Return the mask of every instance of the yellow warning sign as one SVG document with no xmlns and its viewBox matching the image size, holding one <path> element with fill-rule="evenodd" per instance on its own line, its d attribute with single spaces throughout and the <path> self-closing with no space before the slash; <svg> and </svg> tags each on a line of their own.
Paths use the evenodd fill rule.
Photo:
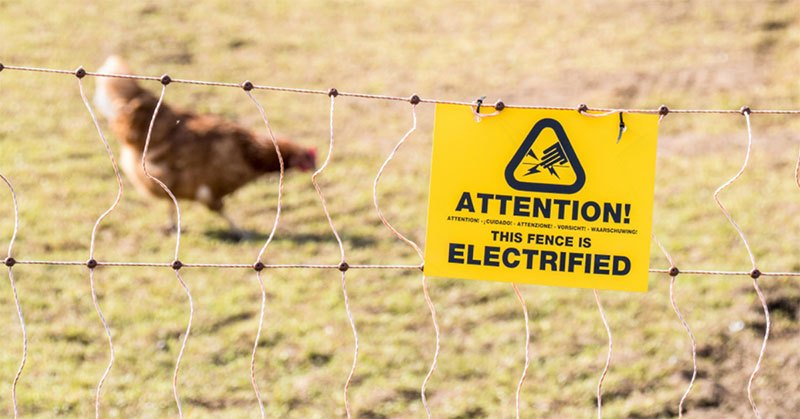
<svg viewBox="0 0 800 419">
<path fill-rule="evenodd" d="M 429 276 L 642 292 L 647 290 L 657 139 L 657 115 L 614 114 L 603 117 L 588 117 L 576 111 L 550 111 L 507 108 L 495 116 L 476 121 L 469 106 L 437 105 L 436 110 L 424 272 Z"/>
</svg>

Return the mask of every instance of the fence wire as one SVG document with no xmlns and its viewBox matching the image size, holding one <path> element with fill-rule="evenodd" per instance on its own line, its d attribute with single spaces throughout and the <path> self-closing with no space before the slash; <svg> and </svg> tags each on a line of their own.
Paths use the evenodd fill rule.
<svg viewBox="0 0 800 419">
<path fill-rule="evenodd" d="M 261 296 L 260 314 L 250 362 L 251 383 L 262 419 L 267 415 L 256 376 L 257 349 L 263 330 L 267 298 L 262 271 L 273 269 L 335 269 L 340 271 L 342 291 L 347 315 L 353 334 L 353 362 L 343 387 L 344 408 L 348 419 L 352 415 L 348 393 L 357 366 L 359 346 L 358 333 L 346 287 L 346 272 L 351 269 L 423 270 L 424 254 L 418 245 L 398 231 L 386 218 L 379 204 L 378 188 L 381 177 L 401 147 L 417 129 L 417 105 L 421 103 L 472 106 L 477 119 L 495 115 L 504 108 L 555 110 L 576 110 L 587 116 L 601 117 L 619 113 L 659 114 L 659 125 L 668 113 L 685 114 L 739 114 L 745 117 L 747 128 L 747 147 L 741 169 L 715 191 L 713 197 L 723 214 L 738 233 L 748 253 L 752 266 L 750 271 L 691 269 L 678 269 L 671 255 L 653 233 L 653 239 L 669 263 L 669 268 L 649 268 L 650 273 L 666 274 L 670 277 L 669 296 L 670 302 L 690 341 L 693 369 L 691 380 L 678 403 L 678 415 L 682 418 L 685 401 L 694 385 L 697 374 L 697 348 L 695 338 L 676 301 L 674 290 L 678 274 L 737 276 L 749 276 L 765 312 L 766 328 L 756 365 L 747 382 L 748 399 L 756 417 L 762 417 L 752 394 L 752 388 L 766 350 L 771 324 L 767 303 L 759 284 L 760 277 L 800 277 L 800 272 L 761 271 L 757 268 L 756 261 L 745 234 L 719 198 L 720 193 L 742 176 L 748 166 L 752 143 L 751 114 L 800 115 L 799 109 L 670 109 L 664 105 L 656 109 L 633 109 L 591 108 L 583 104 L 577 107 L 561 107 L 505 104 L 499 100 L 494 106 L 495 112 L 480 114 L 479 102 L 470 102 L 422 98 L 417 95 L 407 97 L 372 94 L 261 85 L 250 82 L 234 83 L 137 75 L 90 72 L 83 69 L 68 70 L 0 64 L 0 71 L 7 70 L 51 73 L 77 76 L 80 96 L 91 118 L 108 155 L 118 186 L 118 193 L 111 206 L 97 218 L 91 233 L 88 261 L 30 260 L 15 260 L 13 250 L 19 227 L 19 211 L 16 193 L 11 181 L 0 173 L 0 177 L 10 190 L 14 209 L 14 228 L 5 259 L 22 335 L 22 347 L 20 363 L 11 385 L 11 395 L 14 417 L 18 417 L 17 386 L 26 364 L 28 344 L 26 327 L 12 268 L 17 265 L 88 266 L 90 290 L 94 307 L 103 325 L 109 343 L 109 363 L 98 382 L 95 394 L 95 416 L 99 418 L 101 410 L 101 391 L 114 363 L 114 348 L 111 329 L 99 306 L 94 275 L 96 267 L 162 267 L 172 269 L 188 300 L 189 316 L 173 375 L 173 393 L 179 416 L 184 417 L 179 392 L 179 375 L 181 362 L 191 330 L 194 308 L 191 292 L 179 271 L 188 268 L 254 269 Z M 259 111 L 270 139 L 277 153 L 280 167 L 276 217 L 269 235 L 253 263 L 198 263 L 184 262 L 179 259 L 181 232 L 181 212 L 177 198 L 165 184 L 148 172 L 146 158 L 152 130 L 169 83 L 178 83 L 243 89 Z M 158 184 L 170 197 L 174 205 L 177 218 L 174 259 L 170 262 L 102 261 L 94 258 L 96 234 L 101 222 L 117 208 L 123 193 L 123 184 L 116 160 L 84 91 L 82 80 L 84 76 L 122 78 L 162 82 L 162 89 L 148 129 L 141 164 L 145 175 Z M 363 99 L 411 102 L 412 126 L 402 137 L 382 164 L 373 182 L 373 203 L 381 222 L 399 240 L 411 247 L 420 257 L 420 264 L 348 264 L 345 257 L 345 248 L 334 224 L 318 179 L 331 160 L 334 149 L 334 116 L 335 102 L 337 96 Z M 281 214 L 284 183 L 284 163 L 266 111 L 250 90 L 268 90 L 305 94 L 326 95 L 330 97 L 330 139 L 326 160 L 313 174 L 311 178 L 330 229 L 338 244 L 341 258 L 339 264 L 264 264 L 263 258 L 276 233 Z M 420 398 L 429 418 L 433 417 L 426 394 L 426 388 L 436 368 L 440 353 L 440 330 L 427 279 L 423 273 L 421 280 L 423 296 L 429 309 L 436 340 L 430 367 L 420 387 Z M 522 389 L 530 362 L 530 329 L 527 305 L 517 285 L 511 284 L 522 308 L 525 325 L 525 350 L 524 365 L 516 388 L 515 407 L 516 417 L 520 418 Z M 602 418 L 602 386 L 611 365 L 613 344 L 612 335 L 598 292 L 594 290 L 595 301 L 608 338 L 608 354 L 596 388 L 597 416 Z M 795 170 L 795 180 L 800 188 L 800 155 Z"/>
<path fill-rule="evenodd" d="M 279 164 L 279 176 L 277 196 L 277 206 L 275 219 L 273 226 L 267 239 L 260 251 L 256 259 L 254 266 L 263 266 L 262 259 L 266 252 L 267 248 L 274 238 L 280 218 L 282 206 L 282 199 L 284 184 L 284 161 L 264 108 L 248 89 L 244 91 L 253 102 L 257 108 L 264 122 L 266 130 L 276 152 Z M 258 327 L 252 350 L 250 371 L 251 373 L 251 382 L 259 407 L 260 412 L 262 419 L 266 417 L 266 413 L 256 377 L 256 354 L 263 328 L 263 324 L 266 307 L 266 290 L 264 282 L 261 276 L 261 269 L 256 269 L 256 277 L 260 287 L 261 303 Z"/>
</svg>

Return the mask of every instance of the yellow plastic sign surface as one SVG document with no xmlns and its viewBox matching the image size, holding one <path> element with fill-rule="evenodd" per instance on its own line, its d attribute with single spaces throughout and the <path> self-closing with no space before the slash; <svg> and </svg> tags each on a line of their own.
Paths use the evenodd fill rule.
<svg viewBox="0 0 800 419">
<path fill-rule="evenodd" d="M 477 122 L 469 106 L 437 105 L 436 109 L 424 273 L 429 276 L 642 292 L 647 290 L 658 125 L 656 115 L 631 114 L 588 117 L 576 111 L 556 111 L 505 109 L 497 115 Z M 621 123 L 626 127 L 619 137 Z"/>
</svg>

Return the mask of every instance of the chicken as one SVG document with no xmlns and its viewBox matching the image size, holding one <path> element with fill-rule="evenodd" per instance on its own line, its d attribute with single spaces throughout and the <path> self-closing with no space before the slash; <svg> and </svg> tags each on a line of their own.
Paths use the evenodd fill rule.
<svg viewBox="0 0 800 419">
<path fill-rule="evenodd" d="M 166 185 L 178 199 L 197 201 L 224 218 L 230 225 L 233 234 L 240 238 L 244 234 L 223 211 L 223 198 L 266 173 L 280 171 L 278 157 L 271 139 L 265 135 L 258 135 L 235 123 L 213 115 L 203 115 L 173 107 L 162 103 L 153 127 L 146 160 L 148 172 Z M 158 99 L 154 94 L 143 88 L 134 79 L 99 77 L 94 101 L 101 114 L 108 119 L 112 131 L 121 143 L 120 166 L 137 191 L 145 196 L 170 199 L 159 185 L 146 176 L 142 168 L 141 161 L 147 133 Z M 277 142 L 286 168 L 306 171 L 315 169 L 316 152 L 314 148 L 305 148 L 284 138 L 278 138 Z M 120 57 L 110 56 L 98 72 L 130 75 L 128 67 Z"/>
</svg>

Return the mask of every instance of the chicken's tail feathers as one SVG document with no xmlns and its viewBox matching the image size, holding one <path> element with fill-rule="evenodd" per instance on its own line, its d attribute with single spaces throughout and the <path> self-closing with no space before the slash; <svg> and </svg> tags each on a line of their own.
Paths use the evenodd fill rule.
<svg viewBox="0 0 800 419">
<path fill-rule="evenodd" d="M 130 73 L 130 68 L 121 56 L 115 55 L 111 55 L 106 58 L 101 68 L 97 71 L 101 73 L 120 74 L 126 74 Z"/>
<path fill-rule="evenodd" d="M 110 120 L 114 120 L 118 115 L 120 108 L 136 97 L 142 94 L 143 90 L 139 85 L 136 80 L 128 78 L 110 77 L 101 77 L 97 77 L 97 87 L 94 99 L 95 104 L 101 113 Z M 108 74 L 126 75 L 132 72 L 124 60 L 120 56 L 114 55 L 110 55 L 105 61 L 98 72 Z"/>
</svg>

